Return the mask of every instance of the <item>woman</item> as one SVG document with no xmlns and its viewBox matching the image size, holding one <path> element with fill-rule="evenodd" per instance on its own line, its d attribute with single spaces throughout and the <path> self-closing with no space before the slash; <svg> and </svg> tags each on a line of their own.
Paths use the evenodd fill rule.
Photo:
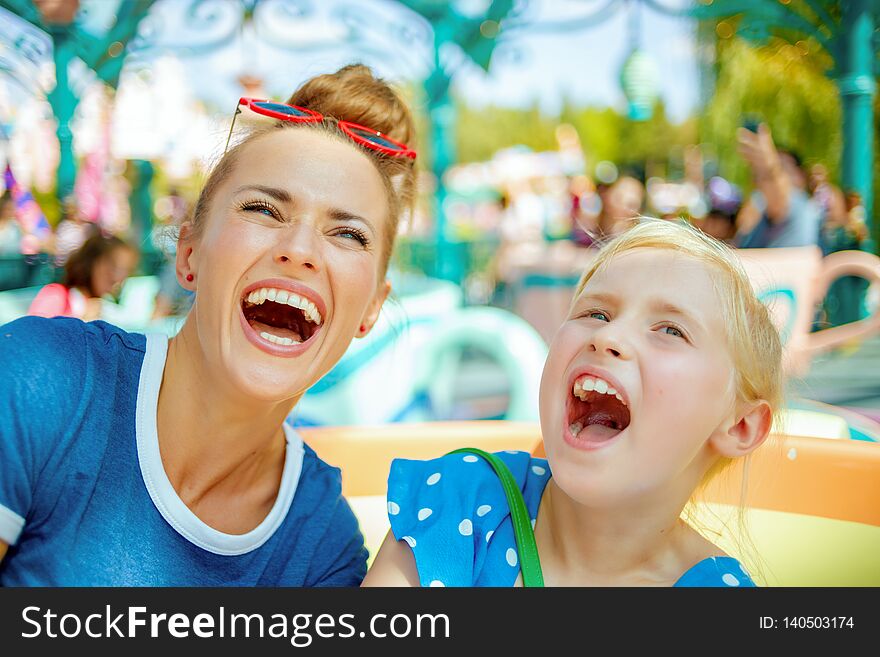
<svg viewBox="0 0 880 657">
<path fill-rule="evenodd" d="M 95 234 L 70 256 L 65 265 L 65 274 L 62 283 L 54 283 L 44 286 L 33 300 L 28 310 L 28 315 L 44 317 L 67 316 L 89 321 L 99 319 L 101 314 L 101 301 L 104 296 L 117 293 L 119 289 L 136 265 L 137 253 L 129 244 L 117 237 Z"/>
<path fill-rule="evenodd" d="M 367 556 L 355 517 L 341 495 L 339 471 L 323 463 L 284 421 L 301 396 L 339 360 L 353 338 L 368 334 L 390 289 L 385 274 L 398 219 L 412 197 L 414 182 L 413 153 L 396 142 L 412 143 L 414 131 L 410 113 L 391 89 L 360 65 L 307 81 L 287 102 L 297 108 L 241 102 L 262 112 L 292 118 L 253 132 L 224 154 L 207 180 L 190 221 L 181 227 L 176 263 L 180 284 L 196 293 L 194 305 L 180 333 L 171 340 L 129 334 L 99 321 L 88 325 L 71 319 L 22 319 L 4 327 L 0 350 L 0 370 L 10 373 L 0 385 L 0 538 L 11 545 L 0 567 L 0 584 L 345 586 L 359 584 L 365 573 Z M 366 132 L 341 119 L 371 127 Z"/>
</svg>

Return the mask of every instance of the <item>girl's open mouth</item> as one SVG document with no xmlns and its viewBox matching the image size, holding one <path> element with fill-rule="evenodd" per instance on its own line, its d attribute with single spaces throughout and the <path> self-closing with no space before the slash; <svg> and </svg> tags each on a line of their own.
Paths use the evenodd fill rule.
<svg viewBox="0 0 880 657">
<path fill-rule="evenodd" d="M 622 394 L 602 378 L 587 373 L 576 378 L 567 402 L 566 426 L 564 430 L 564 435 L 567 441 L 574 446 L 583 449 L 594 449 L 600 447 L 615 438 L 629 426 L 631 420 L 629 408 Z"/>
<path fill-rule="evenodd" d="M 309 342 L 321 329 L 323 322 L 322 311 L 315 302 L 302 295 L 286 289 L 268 286 L 253 288 L 245 292 L 241 300 L 241 319 L 246 336 L 255 346 L 273 355 L 294 356 L 305 350 Z"/>
</svg>

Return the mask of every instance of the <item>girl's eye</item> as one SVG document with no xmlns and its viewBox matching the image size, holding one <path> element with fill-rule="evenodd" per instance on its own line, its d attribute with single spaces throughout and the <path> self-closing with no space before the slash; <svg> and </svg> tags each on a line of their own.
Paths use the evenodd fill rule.
<svg viewBox="0 0 880 657">
<path fill-rule="evenodd" d="M 586 316 L 592 319 L 598 319 L 601 321 L 610 321 L 606 313 L 598 310 L 594 310 L 589 312 Z"/>
<path fill-rule="evenodd" d="M 667 334 L 672 335 L 676 337 L 685 338 L 684 333 L 679 329 L 674 326 L 667 325 L 662 327 L 661 330 L 667 332 Z"/>
</svg>

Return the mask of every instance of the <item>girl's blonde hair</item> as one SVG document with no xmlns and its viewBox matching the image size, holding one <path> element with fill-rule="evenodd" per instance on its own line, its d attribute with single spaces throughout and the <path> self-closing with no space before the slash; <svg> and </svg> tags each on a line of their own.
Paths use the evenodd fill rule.
<svg viewBox="0 0 880 657">
<path fill-rule="evenodd" d="M 781 407 L 784 391 L 784 380 L 782 372 L 782 347 L 778 331 L 772 321 L 767 307 L 758 299 L 752 286 L 733 249 L 685 223 L 643 218 L 638 224 L 605 244 L 580 279 L 573 298 L 577 299 L 587 283 L 597 271 L 616 256 L 635 249 L 650 248 L 674 251 L 702 262 L 712 268 L 717 275 L 712 277 L 718 294 L 727 340 L 735 371 L 734 385 L 738 401 L 747 402 L 766 400 L 775 413 Z M 705 475 L 703 485 L 730 464 L 733 459 L 720 459 Z"/>
</svg>

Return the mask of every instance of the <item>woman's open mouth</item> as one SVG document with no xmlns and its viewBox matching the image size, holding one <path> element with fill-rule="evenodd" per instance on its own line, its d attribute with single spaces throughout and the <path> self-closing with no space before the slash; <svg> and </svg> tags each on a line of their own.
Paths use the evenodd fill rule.
<svg viewBox="0 0 880 657">
<path fill-rule="evenodd" d="M 609 383 L 600 377 L 585 373 L 575 379 L 567 404 L 566 426 L 564 432 L 565 440 L 576 447 L 583 449 L 594 449 L 602 446 L 615 438 L 629 426 L 631 420 L 629 408 L 622 394 Z"/>
<path fill-rule="evenodd" d="M 306 349 L 306 345 L 321 329 L 323 322 L 322 312 L 316 303 L 305 296 L 287 289 L 266 286 L 253 288 L 245 292 L 241 301 L 241 317 L 246 335 L 251 342 L 263 350 L 274 355 L 291 356 L 297 355 Z"/>
</svg>

